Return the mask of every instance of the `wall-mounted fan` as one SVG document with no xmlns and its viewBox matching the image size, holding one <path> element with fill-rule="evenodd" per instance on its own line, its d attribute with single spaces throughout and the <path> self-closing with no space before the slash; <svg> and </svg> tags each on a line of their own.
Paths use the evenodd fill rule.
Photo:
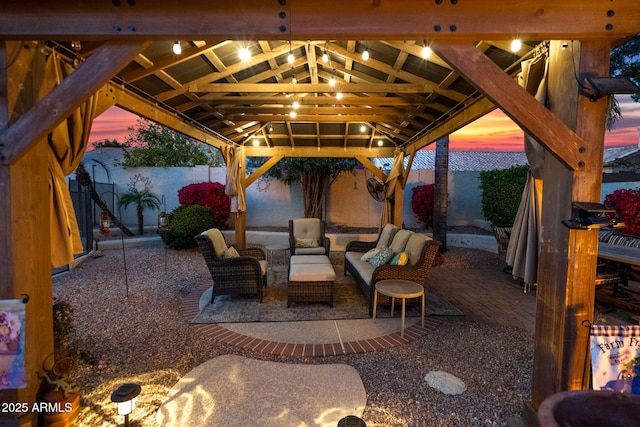
<svg viewBox="0 0 640 427">
<path fill-rule="evenodd" d="M 366 182 L 367 190 L 374 200 L 381 202 L 385 200 L 386 195 L 387 185 L 374 177 L 370 177 Z"/>
</svg>

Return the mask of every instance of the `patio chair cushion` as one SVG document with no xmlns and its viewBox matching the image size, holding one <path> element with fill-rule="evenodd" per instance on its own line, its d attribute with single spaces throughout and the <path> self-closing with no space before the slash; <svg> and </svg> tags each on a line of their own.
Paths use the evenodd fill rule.
<svg viewBox="0 0 640 427">
<path fill-rule="evenodd" d="M 296 239 L 307 238 L 319 239 L 321 236 L 321 220 L 317 218 L 298 218 L 293 220 L 293 235 Z"/>
<path fill-rule="evenodd" d="M 319 244 L 317 238 L 313 237 L 305 238 L 297 237 L 296 236 L 295 241 L 296 248 L 308 248 L 319 247 Z"/>
<path fill-rule="evenodd" d="M 392 240 L 394 236 L 398 231 L 398 227 L 393 224 L 389 223 L 384 226 L 381 232 L 376 245 L 377 248 L 389 247 Z"/>
<path fill-rule="evenodd" d="M 427 242 L 431 240 L 429 237 L 419 234 L 414 233 L 407 242 L 405 247 L 405 251 L 408 256 L 408 265 L 414 266 L 420 259 L 424 247 Z"/>
<path fill-rule="evenodd" d="M 226 243 L 224 237 L 219 229 L 215 228 L 210 229 L 205 231 L 201 234 L 206 236 L 211 242 L 213 246 L 215 252 L 218 257 L 222 257 L 223 254 L 228 248 Z"/>
<path fill-rule="evenodd" d="M 222 258 L 231 258 L 238 257 L 240 256 L 235 247 L 231 246 L 222 253 Z"/>
<path fill-rule="evenodd" d="M 408 260 L 408 256 L 406 252 L 402 252 L 397 254 L 396 254 L 390 262 L 390 264 L 394 265 L 398 265 L 402 266 L 407 264 Z"/>
<path fill-rule="evenodd" d="M 411 236 L 415 234 L 413 231 L 404 229 L 402 229 L 397 231 L 397 232 L 393 238 L 392 242 L 388 247 L 395 253 L 393 254 L 403 252 L 407 242 Z"/>
</svg>

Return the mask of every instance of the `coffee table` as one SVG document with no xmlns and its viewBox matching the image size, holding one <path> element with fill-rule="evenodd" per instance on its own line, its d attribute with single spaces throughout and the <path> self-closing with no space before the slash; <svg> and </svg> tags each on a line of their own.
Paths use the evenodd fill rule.
<svg viewBox="0 0 640 427">
<path fill-rule="evenodd" d="M 405 307 L 407 298 L 413 298 L 422 297 L 421 305 L 422 327 L 424 327 L 424 317 L 425 303 L 424 290 L 423 286 L 411 281 L 398 279 L 385 279 L 376 283 L 374 292 L 373 311 L 373 319 L 375 322 L 377 307 L 377 294 L 379 293 L 387 296 L 391 298 L 391 315 L 393 318 L 394 314 L 395 298 L 402 298 L 402 304 L 401 337 L 404 337 L 405 317 Z"/>
</svg>

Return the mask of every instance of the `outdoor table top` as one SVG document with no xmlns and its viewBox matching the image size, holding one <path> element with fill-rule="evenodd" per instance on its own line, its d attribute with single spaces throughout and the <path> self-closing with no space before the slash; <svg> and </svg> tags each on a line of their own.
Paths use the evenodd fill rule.
<svg viewBox="0 0 640 427">
<path fill-rule="evenodd" d="M 598 257 L 612 261 L 636 266 L 640 266 L 640 248 L 636 248 L 600 242 L 598 246 Z"/>
<path fill-rule="evenodd" d="M 415 298 L 424 295 L 424 288 L 419 284 L 407 280 L 397 279 L 385 279 L 376 283 L 376 291 L 384 295 L 394 298 Z"/>
</svg>

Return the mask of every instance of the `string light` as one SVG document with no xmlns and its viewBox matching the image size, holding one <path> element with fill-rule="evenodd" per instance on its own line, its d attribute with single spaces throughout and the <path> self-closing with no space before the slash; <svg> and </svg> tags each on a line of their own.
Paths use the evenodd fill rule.
<svg viewBox="0 0 640 427">
<path fill-rule="evenodd" d="M 365 48 L 362 54 L 362 58 L 365 62 L 366 61 L 369 59 L 369 52 L 367 47 L 365 45 Z"/>
<path fill-rule="evenodd" d="M 292 79 L 292 84 L 297 84 L 297 79 L 295 74 L 294 72 Z"/>
<path fill-rule="evenodd" d="M 292 108 L 294 109 L 298 109 L 300 106 L 300 105 L 299 101 L 295 100 L 294 100 L 292 104 Z"/>
<path fill-rule="evenodd" d="M 337 92 L 336 94 L 336 98 L 339 100 L 341 100 L 343 98 L 343 94 L 341 92 Z"/>
<path fill-rule="evenodd" d="M 366 132 L 366 128 L 367 129 L 365 125 L 361 125 L 360 128 L 360 132 L 362 133 Z"/>
<path fill-rule="evenodd" d="M 179 41 L 175 41 L 173 46 L 173 50 L 174 54 L 179 55 L 182 53 L 182 49 Z"/>
<path fill-rule="evenodd" d="M 294 57 L 293 53 L 292 52 L 291 43 L 289 40 L 289 53 L 287 57 L 288 62 L 291 64 L 293 63 L 295 58 Z"/>
<path fill-rule="evenodd" d="M 325 50 L 322 56 L 322 61 L 325 63 L 327 63 L 329 59 L 329 56 L 327 51 Z"/>
<path fill-rule="evenodd" d="M 250 59 L 251 55 L 251 54 L 248 48 L 246 47 L 241 47 L 238 53 L 239 57 L 241 61 L 247 61 Z"/>
<path fill-rule="evenodd" d="M 433 51 L 431 49 L 427 44 L 425 40 L 424 43 L 422 51 L 422 58 L 424 59 L 428 59 Z"/>
<path fill-rule="evenodd" d="M 260 144 L 260 140 L 258 138 L 254 138 L 252 144 L 253 142 L 253 146 L 258 146 Z"/>
<path fill-rule="evenodd" d="M 329 85 L 332 87 L 334 87 L 336 83 L 335 77 L 336 76 L 332 75 L 329 81 Z"/>
<path fill-rule="evenodd" d="M 377 145 L 380 146 L 384 145 L 383 144 L 383 142 L 381 139 L 377 141 Z"/>
<path fill-rule="evenodd" d="M 521 49 L 522 45 L 521 41 L 518 39 L 514 39 L 511 44 L 511 51 L 515 53 L 516 52 L 517 52 Z"/>
<path fill-rule="evenodd" d="M 291 111 L 289 115 L 290 115 L 290 118 L 296 118 L 297 114 L 296 111 Z"/>
</svg>

